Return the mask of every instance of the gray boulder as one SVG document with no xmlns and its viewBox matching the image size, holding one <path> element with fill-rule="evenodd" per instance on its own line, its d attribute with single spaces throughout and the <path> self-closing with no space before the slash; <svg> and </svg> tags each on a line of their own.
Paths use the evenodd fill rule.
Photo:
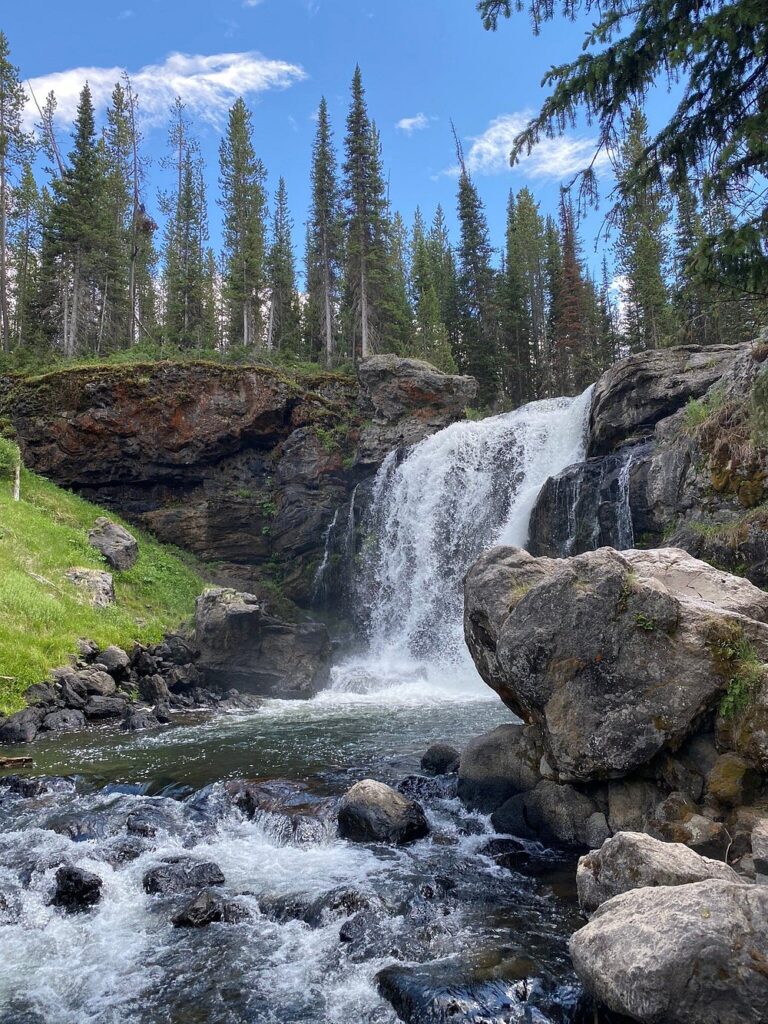
<svg viewBox="0 0 768 1024">
<path fill-rule="evenodd" d="M 425 837 L 429 834 L 429 826 L 421 806 L 383 783 L 368 779 L 355 784 L 343 797 L 338 810 L 339 833 L 342 837 L 355 842 L 385 842 L 403 845 Z"/>
<path fill-rule="evenodd" d="M 130 664 L 130 659 L 127 653 L 119 647 L 113 645 L 100 652 L 97 659 L 99 664 L 103 666 L 109 674 L 118 679 L 123 679 L 129 674 Z"/>
<path fill-rule="evenodd" d="M 570 951 L 577 974 L 587 989 L 600 1004 L 641 1024 L 764 1024 L 768 1018 L 768 887 L 711 879 L 677 886 L 635 889 L 603 902 L 587 925 L 575 933 L 570 940 Z"/>
<path fill-rule="evenodd" d="M 117 686 L 112 676 L 105 671 L 95 667 L 80 670 L 76 675 L 77 681 L 84 687 L 87 694 L 91 696 L 107 697 L 115 694 L 117 690 Z"/>
<path fill-rule="evenodd" d="M 318 623 L 288 623 L 267 614 L 257 596 L 228 589 L 209 589 L 197 600 L 195 622 L 195 640 L 200 653 L 198 665 L 206 686 L 223 691 L 235 688 L 245 693 L 290 699 L 312 697 L 327 680 L 331 654 L 331 645 L 327 627 Z"/>
<path fill-rule="evenodd" d="M 429 747 L 422 757 L 420 763 L 422 770 L 434 775 L 440 775 L 451 774 L 458 769 L 460 758 L 460 752 L 448 743 L 436 743 Z"/>
<path fill-rule="evenodd" d="M 121 717 L 124 715 L 127 705 L 127 698 L 118 696 L 91 696 L 85 706 L 84 713 L 87 719 L 94 720 L 101 720 Z"/>
<path fill-rule="evenodd" d="M 519 724 L 501 725 L 488 733 L 473 739 L 462 752 L 459 765 L 458 796 L 468 807 L 485 812 L 493 811 L 514 795 L 533 789 L 540 780 L 538 768 L 541 756 L 534 731 Z"/>
<path fill-rule="evenodd" d="M 85 716 L 81 710 L 71 709 L 68 708 L 48 713 L 43 721 L 42 726 L 45 731 L 60 733 L 74 732 L 82 730 L 86 727 L 86 721 Z"/>
<path fill-rule="evenodd" d="M 658 886 L 677 886 L 710 879 L 718 879 L 737 883 L 741 880 L 734 870 L 722 862 L 700 856 L 684 845 L 662 842 L 643 833 L 620 832 L 605 841 L 602 847 L 580 858 L 577 870 L 577 886 L 579 905 L 584 913 L 591 914 L 601 905 L 613 897 L 633 889 Z"/>
<path fill-rule="evenodd" d="M 25 744 L 34 741 L 41 726 L 44 716 L 44 711 L 36 707 L 30 707 L 14 714 L 4 720 L 0 719 L 0 743 L 11 744 Z"/>
<path fill-rule="evenodd" d="M 113 576 L 108 572 L 78 567 L 74 567 L 65 572 L 65 577 L 79 589 L 83 591 L 91 605 L 96 608 L 105 608 L 114 604 L 116 599 L 115 594 Z"/>
<path fill-rule="evenodd" d="M 89 543 L 104 556 L 111 567 L 118 571 L 127 571 L 137 562 L 139 550 L 137 540 L 130 532 L 120 525 L 104 517 L 99 517 L 88 535 Z"/>
<path fill-rule="evenodd" d="M 620 778 L 648 764 L 661 751 L 675 750 L 694 730 L 702 715 L 717 706 L 733 672 L 718 659 L 717 639 L 725 629 L 741 631 L 763 659 L 768 660 L 768 596 L 747 581 L 725 574 L 674 549 L 620 553 L 606 548 L 564 560 L 536 559 L 517 549 L 498 548 L 485 553 L 469 571 L 465 585 L 465 636 L 480 674 L 514 712 L 541 732 L 549 764 L 560 781 L 592 781 Z"/>
</svg>

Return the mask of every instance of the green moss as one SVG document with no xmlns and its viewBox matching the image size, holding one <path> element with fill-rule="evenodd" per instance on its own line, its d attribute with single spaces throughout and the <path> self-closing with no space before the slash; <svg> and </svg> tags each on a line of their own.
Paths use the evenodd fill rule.
<svg viewBox="0 0 768 1024">
<path fill-rule="evenodd" d="M 641 612 L 636 614 L 635 621 L 638 628 L 646 632 L 654 632 L 657 628 L 657 624 L 655 620 Z"/>
<path fill-rule="evenodd" d="M 89 637 L 102 646 L 113 644 L 130 648 L 134 642 L 158 642 L 167 629 L 176 627 L 193 613 L 195 598 L 205 586 L 188 557 L 130 526 L 139 543 L 140 556 L 132 570 L 115 574 L 116 606 L 101 610 L 92 608 L 77 588 L 64 577 L 70 567 L 105 568 L 104 559 L 88 544 L 87 533 L 99 515 L 108 514 L 111 519 L 121 520 L 30 472 L 22 471 L 21 502 L 12 502 L 10 485 L 0 481 L 0 677 L 0 709 L 7 712 L 19 709 L 25 688 L 46 678 L 50 669 L 67 662 L 79 638 Z"/>
<path fill-rule="evenodd" d="M 719 706 L 719 713 L 726 720 L 736 718 L 750 706 L 764 677 L 765 667 L 753 645 L 746 636 L 740 624 L 731 620 L 713 620 L 707 631 L 707 643 L 713 658 L 716 672 L 728 681 Z"/>
</svg>

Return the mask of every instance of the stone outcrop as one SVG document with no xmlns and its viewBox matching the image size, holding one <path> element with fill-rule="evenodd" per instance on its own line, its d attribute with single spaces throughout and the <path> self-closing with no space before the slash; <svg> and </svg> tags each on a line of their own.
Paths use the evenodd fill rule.
<svg viewBox="0 0 768 1024">
<path fill-rule="evenodd" d="M 577 870 L 577 886 L 580 909 L 590 915 L 601 905 L 613 897 L 634 889 L 659 886 L 678 886 L 711 879 L 717 879 L 738 883 L 742 881 L 733 869 L 722 862 L 700 856 L 682 844 L 663 842 L 641 833 L 619 832 L 597 849 L 580 858 Z"/>
<path fill-rule="evenodd" d="M 342 837 L 355 842 L 383 842 L 403 845 L 425 837 L 429 834 L 429 827 L 423 810 L 419 804 L 409 799 L 383 783 L 367 779 L 353 786 L 343 797 L 338 810 L 339 833 Z"/>
<path fill-rule="evenodd" d="M 86 600 L 95 608 L 107 608 L 115 604 L 116 600 L 113 577 L 111 573 L 105 571 L 74 567 L 65 572 L 65 577 L 84 593 Z"/>
<path fill-rule="evenodd" d="M 709 878 L 692 884 L 635 889 L 612 898 L 600 906 L 588 924 L 571 936 L 570 951 L 578 976 L 596 1000 L 614 1012 L 644 1024 L 765 1024 L 768 1001 L 768 887 Z"/>
<path fill-rule="evenodd" d="M 392 448 L 413 443 L 461 417 L 478 390 L 474 380 L 442 374 L 426 363 L 379 355 L 360 364 L 359 378 L 330 372 L 294 378 L 268 367 L 162 363 L 61 371 L 33 379 L 13 378 L 3 391 L 0 413 L 12 420 L 28 467 L 147 528 L 164 541 L 183 547 L 217 566 L 217 581 L 243 590 L 277 582 L 286 596 L 306 605 L 312 597 L 315 574 L 323 554 L 325 534 L 335 514 L 357 484 L 371 475 Z"/>
<path fill-rule="evenodd" d="M 132 568 L 138 558 L 139 551 L 137 539 L 125 528 L 105 517 L 98 517 L 88 536 L 89 543 L 104 556 L 110 566 L 117 571 L 126 571 Z"/>
<path fill-rule="evenodd" d="M 765 775 L 768 695 L 768 595 L 747 581 L 722 572 L 676 549 L 619 552 L 605 548 L 568 559 L 535 558 L 520 549 L 498 548 L 485 553 L 470 570 L 465 580 L 465 635 L 481 676 L 526 724 L 504 726 L 471 742 L 461 758 L 458 795 L 469 805 L 490 812 L 498 831 L 568 845 L 597 845 L 614 832 L 644 832 L 664 841 L 684 843 L 703 855 L 721 858 L 728 852 L 750 874 L 751 824 L 739 817 L 745 805 L 768 811 L 768 780 Z"/>
<path fill-rule="evenodd" d="M 234 687 L 244 692 L 268 697 L 305 698 L 314 695 L 326 682 L 330 663 L 331 645 L 327 627 L 317 623 L 288 623 L 267 614 L 257 596 L 226 589 L 210 589 L 197 599 L 195 621 L 195 643 L 199 653 L 198 667 L 207 685 L 221 691 Z"/>
</svg>

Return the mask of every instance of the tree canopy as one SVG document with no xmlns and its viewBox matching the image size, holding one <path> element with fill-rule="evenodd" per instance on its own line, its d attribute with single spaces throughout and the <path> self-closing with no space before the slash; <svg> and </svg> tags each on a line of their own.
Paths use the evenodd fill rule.
<svg viewBox="0 0 768 1024">
<path fill-rule="evenodd" d="M 542 83 L 552 89 L 538 113 L 516 139 L 511 157 L 513 163 L 543 137 L 562 133 L 582 108 L 599 129 L 596 154 L 606 149 L 612 157 L 618 153 L 628 113 L 659 84 L 681 87 L 681 96 L 671 117 L 649 140 L 633 171 L 617 188 L 620 203 L 626 189 L 645 185 L 666 175 L 674 188 L 689 177 L 731 209 L 732 220 L 701 239 L 694 260 L 698 274 L 738 292 L 768 293 L 768 43 L 764 0 L 562 0 L 561 5 L 545 0 L 481 0 L 477 5 L 487 29 L 496 30 L 499 20 L 527 7 L 536 33 L 545 21 L 595 12 L 596 19 L 587 34 L 581 54 L 568 64 L 551 67 Z M 594 160 L 580 175 L 583 198 L 596 199 Z"/>
</svg>

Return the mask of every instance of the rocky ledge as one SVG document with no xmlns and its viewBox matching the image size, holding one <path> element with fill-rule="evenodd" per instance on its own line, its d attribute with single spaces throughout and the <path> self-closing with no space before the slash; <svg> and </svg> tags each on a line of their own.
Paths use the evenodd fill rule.
<svg viewBox="0 0 768 1024">
<path fill-rule="evenodd" d="M 459 793 L 466 802 L 492 812 L 497 830 L 571 845 L 598 846 L 613 833 L 629 830 L 680 842 L 709 857 L 727 858 L 746 875 L 754 875 L 751 834 L 768 819 L 768 595 L 747 581 L 719 571 L 677 549 L 619 552 L 607 548 L 568 559 L 535 558 L 519 549 L 497 548 L 483 555 L 470 571 L 465 583 L 465 630 L 467 642 L 481 675 L 523 723 L 503 727 L 473 742 L 460 757 Z"/>
<path fill-rule="evenodd" d="M 203 709 L 223 711 L 255 710 L 263 697 L 310 698 L 326 681 L 331 652 L 330 638 L 325 626 L 314 622 L 288 623 L 268 613 L 254 595 L 223 589 L 208 589 L 197 601 L 194 630 L 187 636 L 171 633 L 157 646 L 135 645 L 130 653 L 114 645 L 101 651 L 92 641 L 82 640 L 72 664 L 55 670 L 50 679 L 30 687 L 25 694 L 29 707 L 0 721 L 0 744 L 27 744 L 44 735 L 79 731 L 93 725 L 118 724 L 128 732 L 169 724 L 173 713 Z"/>
</svg>

